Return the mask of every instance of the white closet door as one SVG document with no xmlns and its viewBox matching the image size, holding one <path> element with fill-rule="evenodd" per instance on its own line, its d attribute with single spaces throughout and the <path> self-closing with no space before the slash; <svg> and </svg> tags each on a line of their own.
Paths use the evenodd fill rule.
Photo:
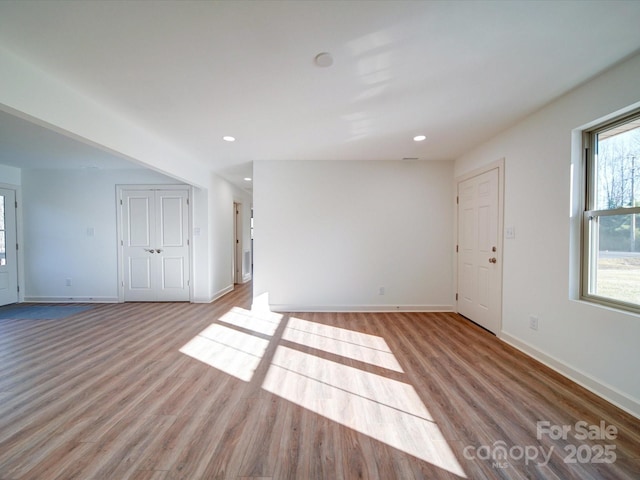
<svg viewBox="0 0 640 480">
<path fill-rule="evenodd" d="M 124 270 L 124 301 L 189 301 L 189 257 L 188 224 L 188 190 L 124 190 L 122 196 L 122 207 L 123 237 L 122 241 Z"/>
</svg>

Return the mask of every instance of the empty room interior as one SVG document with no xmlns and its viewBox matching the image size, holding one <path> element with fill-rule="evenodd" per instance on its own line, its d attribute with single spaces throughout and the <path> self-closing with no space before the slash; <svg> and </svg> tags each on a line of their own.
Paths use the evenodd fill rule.
<svg viewBox="0 0 640 480">
<path fill-rule="evenodd" d="M 1 0 L 0 5 L 0 480 L 339 479 L 638 479 L 640 475 L 640 57 L 640 1 L 493 1 L 277 0 L 125 1 Z"/>
</svg>

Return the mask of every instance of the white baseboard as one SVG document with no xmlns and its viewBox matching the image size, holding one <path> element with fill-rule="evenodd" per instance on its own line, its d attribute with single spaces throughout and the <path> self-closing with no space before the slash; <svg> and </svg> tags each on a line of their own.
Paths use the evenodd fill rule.
<svg viewBox="0 0 640 480">
<path fill-rule="evenodd" d="M 361 305 L 306 305 L 284 304 L 270 304 L 270 310 L 277 312 L 392 312 L 454 312 L 453 305 Z"/>
<path fill-rule="evenodd" d="M 601 397 L 637 418 L 640 418 L 640 401 L 628 396 L 614 387 L 610 386 L 579 370 L 567 365 L 558 359 L 550 355 L 515 337 L 503 332 L 499 337 L 501 340 L 537 360 L 595 394 Z"/>
<path fill-rule="evenodd" d="M 24 296 L 24 303 L 118 303 L 118 297 L 104 297 L 76 296 L 72 297 L 54 296 Z"/>
<path fill-rule="evenodd" d="M 234 290 L 234 285 L 232 284 L 214 293 L 210 298 L 202 297 L 196 297 L 192 299 L 192 303 L 211 303 Z"/>
</svg>

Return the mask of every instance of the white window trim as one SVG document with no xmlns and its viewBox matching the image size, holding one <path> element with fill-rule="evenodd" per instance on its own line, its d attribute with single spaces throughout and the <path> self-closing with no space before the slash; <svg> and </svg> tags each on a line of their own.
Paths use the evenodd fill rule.
<svg viewBox="0 0 640 480">
<path fill-rule="evenodd" d="M 584 155 L 582 187 L 583 194 L 581 202 L 583 206 L 581 224 L 581 248 L 580 255 L 581 259 L 580 276 L 580 299 L 589 302 L 620 310 L 640 314 L 640 304 L 631 303 L 590 293 L 595 276 L 590 269 L 590 265 L 597 261 L 597 242 L 592 227 L 599 217 L 606 216 L 640 214 L 640 207 L 624 207 L 613 209 L 593 209 L 595 202 L 594 197 L 594 185 L 593 181 L 595 165 L 595 137 L 598 132 L 626 123 L 634 119 L 640 119 L 640 110 L 636 110 L 621 116 L 597 124 L 583 131 L 583 147 Z"/>
</svg>

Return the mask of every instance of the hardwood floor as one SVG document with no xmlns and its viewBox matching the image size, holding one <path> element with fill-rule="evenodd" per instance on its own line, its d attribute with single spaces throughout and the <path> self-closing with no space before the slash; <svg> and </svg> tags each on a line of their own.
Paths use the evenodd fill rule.
<svg viewBox="0 0 640 480">
<path fill-rule="evenodd" d="M 250 285 L 245 285 L 212 304 L 104 304 L 61 320 L 22 319 L 0 320 L 0 479 L 124 479 L 147 480 L 192 479 L 454 479 L 461 478 L 640 479 L 640 421 L 524 355 L 456 314 L 398 313 L 337 313 L 279 314 L 250 309 Z M 595 427 L 605 426 L 611 438 L 580 439 L 585 428 L 596 434 Z M 564 439 L 560 434 L 562 426 L 570 428 Z"/>
</svg>

